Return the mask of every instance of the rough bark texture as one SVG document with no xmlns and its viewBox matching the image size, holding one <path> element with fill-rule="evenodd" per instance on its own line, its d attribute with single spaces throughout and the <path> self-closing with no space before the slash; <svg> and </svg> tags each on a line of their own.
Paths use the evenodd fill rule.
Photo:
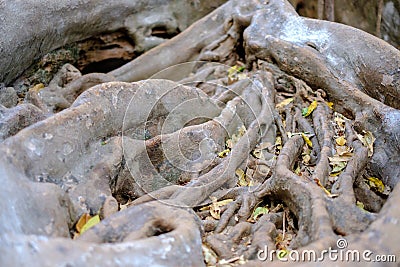
<svg viewBox="0 0 400 267">
<path fill-rule="evenodd" d="M 175 37 L 109 73 L 82 73 L 72 65 L 64 65 L 48 85 L 30 88 L 23 104 L 1 108 L 2 120 L 0 151 L 0 175 L 4 186 L 0 193 L 0 240 L 0 266 L 35 265 L 141 266 L 145 264 L 168 266 L 238 265 L 259 266 L 267 263 L 258 257 L 264 248 L 302 251 L 312 249 L 319 253 L 329 248 L 347 251 L 355 249 L 400 257 L 400 211 L 396 208 L 400 197 L 400 110 L 400 52 L 385 42 L 367 33 L 345 25 L 300 17 L 287 0 L 234 0 L 226 3 Z M 87 213 L 101 215 L 101 222 L 72 240 L 68 236 L 77 231 L 76 222 Z M 83 30 L 85 38 L 103 31 L 114 31 L 128 24 L 131 31 L 138 30 L 125 19 L 107 25 L 95 32 Z M 0 72 L 5 81 L 14 79 L 27 61 L 19 65 L 4 65 Z M 121 3 L 112 8 L 107 4 L 110 14 L 125 14 L 127 7 Z M 148 8 L 155 3 L 151 2 L 134 15 L 136 19 L 148 17 Z M 56 42 L 64 43 L 82 38 L 65 30 L 65 38 Z M 26 52 L 15 50 L 9 57 L 15 58 Z M 268 207 L 268 213 L 254 214 L 261 207 Z M 21 111 L 31 120 L 18 121 Z M 345 238 L 349 244 L 341 247 L 340 239 Z M 33 51 L 31 60 L 39 54 Z M 339 264 L 328 260 L 324 264 Z"/>
<path fill-rule="evenodd" d="M 400 2 L 396 0 L 334 0 L 334 21 L 335 21 L 358 28 L 375 35 L 383 39 L 399 49 L 400 43 Z M 312 0 L 290 0 L 296 10 L 300 15 L 312 18 L 316 18 L 327 19 L 323 17 L 325 4 L 324 1 Z M 318 13 L 319 9 L 322 15 L 319 18 Z"/>
<path fill-rule="evenodd" d="M 212 10 L 225 1 L 167 1 L 163 0 L 143 1 L 120 0 L 116 1 L 58 1 L 42 0 L 40 1 L 4 1 L 0 3 L 1 22 L 4 27 L 0 27 L 0 34 L 8 38 L 2 38 L 0 45 L 0 55 L 2 59 L 0 65 L 0 81 L 8 84 L 12 81 L 34 62 L 33 60 L 49 52 L 66 44 L 85 39 L 99 34 L 124 29 L 144 51 L 165 41 L 161 38 L 150 35 L 155 27 L 164 28 L 170 33 L 182 31 L 192 23 Z"/>
</svg>

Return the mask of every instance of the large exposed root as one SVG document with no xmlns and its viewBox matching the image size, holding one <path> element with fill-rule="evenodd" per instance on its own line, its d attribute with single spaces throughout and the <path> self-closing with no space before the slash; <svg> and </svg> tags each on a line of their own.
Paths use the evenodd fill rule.
<svg viewBox="0 0 400 267">
<path fill-rule="evenodd" d="M 42 265 L 67 264 L 138 265 L 147 264 L 171 266 L 234 264 L 263 265 L 261 256 L 265 249 L 287 251 L 312 249 L 318 253 L 339 246 L 338 238 L 347 238 L 349 249 L 370 250 L 376 253 L 400 256 L 398 237 L 400 213 L 396 207 L 399 196 L 399 105 L 399 52 L 375 38 L 348 27 L 299 17 L 285 0 L 263 1 L 231 1 L 196 23 L 183 33 L 111 73 L 83 75 L 67 64 L 46 88 L 28 93 L 27 102 L 39 115 L 9 131 L 0 145 L 3 183 L 10 189 L 1 191 L 2 222 L 12 219 L 17 224 L 2 223 L 1 250 L 4 254 L 13 255 L 1 261 L 2 265 L 24 264 L 35 261 Z M 101 215 L 103 221 L 73 240 L 66 240 L 69 233 L 77 234 L 76 222 L 85 213 Z M 32 217 L 29 227 L 23 227 L 31 214 L 40 214 L 40 218 Z M 50 200 L 39 206 L 42 193 Z M 16 185 L 27 189 L 13 195 Z M 353 34 L 359 42 L 349 41 Z M 48 188 L 58 188 L 47 195 Z M 153 79 L 131 82 L 152 76 Z M 43 259 L 43 253 L 53 256 Z"/>
</svg>

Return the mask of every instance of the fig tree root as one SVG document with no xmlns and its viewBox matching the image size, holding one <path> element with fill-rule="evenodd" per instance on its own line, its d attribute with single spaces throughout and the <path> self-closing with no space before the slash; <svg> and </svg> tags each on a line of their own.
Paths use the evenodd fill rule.
<svg viewBox="0 0 400 267">
<path fill-rule="evenodd" d="M 315 263 L 326 250 L 333 249 L 346 253 L 360 252 L 362 265 L 377 255 L 386 255 L 393 266 L 400 256 L 400 211 L 395 207 L 400 200 L 400 123 L 399 99 L 400 95 L 400 52 L 377 38 L 348 26 L 299 17 L 286 0 L 250 1 L 230 1 L 195 23 L 185 31 L 120 68 L 106 74 L 96 73 L 82 74 L 71 65 L 64 65 L 46 88 L 30 89 L 24 103 L 12 108 L 2 108 L 2 140 L 0 144 L 1 174 L 5 190 L 0 190 L 1 226 L 1 266 L 36 264 L 40 266 L 68 265 L 141 266 L 145 264 L 168 266 L 262 266 L 311 250 L 315 252 Z M 87 214 L 100 216 L 100 222 L 84 232 L 80 228 L 80 219 Z M 18 121 L 18 109 L 32 115 L 28 121 Z M 323 262 L 333 266 L 339 263 L 326 257 Z M 340 265 L 351 264 L 355 261 L 340 261 Z"/>
</svg>

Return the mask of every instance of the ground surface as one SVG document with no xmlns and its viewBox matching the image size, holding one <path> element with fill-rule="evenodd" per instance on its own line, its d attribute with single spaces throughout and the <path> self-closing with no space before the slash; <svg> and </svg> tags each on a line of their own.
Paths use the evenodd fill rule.
<svg viewBox="0 0 400 267">
<path fill-rule="evenodd" d="M 399 166 L 400 136 L 400 52 L 381 40 L 359 30 L 338 24 L 299 17 L 289 3 L 283 0 L 268 1 L 230 1 L 173 38 L 116 69 L 122 63 L 107 58 L 137 56 L 144 51 L 128 42 L 129 38 L 122 30 L 65 47 L 46 56 L 14 83 L 14 88 L 2 88 L 1 124 L 0 165 L 3 188 L 0 192 L 1 224 L 1 266 L 28 265 L 36 261 L 38 266 L 73 265 L 130 266 L 134 265 L 191 266 L 226 266 L 239 265 L 256 266 L 294 257 L 293 251 L 315 251 L 317 259 L 323 250 L 331 248 L 348 255 L 357 249 L 363 262 L 381 255 L 388 261 L 399 260 L 400 254 Z M 168 28 L 173 22 L 161 26 L 152 22 L 151 37 L 169 39 L 178 32 Z M 91 53 L 90 46 L 104 52 Z M 342 264 L 352 264 L 356 261 L 340 260 Z M 326 264 L 338 263 L 327 259 Z"/>
</svg>

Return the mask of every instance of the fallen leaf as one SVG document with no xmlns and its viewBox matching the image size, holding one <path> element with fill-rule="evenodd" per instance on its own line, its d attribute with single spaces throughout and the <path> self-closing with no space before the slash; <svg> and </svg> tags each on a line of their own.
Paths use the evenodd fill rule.
<svg viewBox="0 0 400 267">
<path fill-rule="evenodd" d="M 356 206 L 360 208 L 361 210 L 365 211 L 364 206 L 364 204 L 362 202 L 358 201 L 356 202 Z"/>
<path fill-rule="evenodd" d="M 295 168 L 294 172 L 296 175 L 300 175 L 301 171 L 299 164 L 296 169 Z"/>
<path fill-rule="evenodd" d="M 235 173 L 238 177 L 238 184 L 241 186 L 248 186 L 249 184 L 249 183 L 246 178 L 246 174 L 245 173 L 242 169 L 238 168 L 235 172 Z"/>
<path fill-rule="evenodd" d="M 332 157 L 328 157 L 329 160 L 331 165 L 335 165 L 341 162 L 348 162 L 351 158 L 351 156 L 344 155 L 344 156 L 335 155 Z"/>
<path fill-rule="evenodd" d="M 346 139 L 342 136 L 339 137 L 335 139 L 336 144 L 340 146 L 344 146 L 346 143 Z"/>
<path fill-rule="evenodd" d="M 336 153 L 338 156 L 351 157 L 353 156 L 353 152 L 352 154 L 353 149 L 349 147 L 345 146 L 336 146 Z"/>
<path fill-rule="evenodd" d="M 332 194 L 323 186 L 318 178 L 314 178 L 314 180 L 318 186 L 322 189 L 323 189 L 323 190 L 328 196 L 329 197 L 333 198 L 339 196 L 336 194 Z"/>
<path fill-rule="evenodd" d="M 303 162 L 306 164 L 308 164 L 311 159 L 310 155 L 308 154 L 307 154 L 303 156 Z"/>
<path fill-rule="evenodd" d="M 43 83 L 38 83 L 40 84 L 37 84 L 29 89 L 29 91 L 33 91 L 37 93 L 42 89 L 45 87 Z"/>
<path fill-rule="evenodd" d="M 90 228 L 94 226 L 100 222 L 100 218 L 99 215 L 96 215 L 94 216 L 87 221 L 87 222 L 82 228 L 80 232 L 80 234 L 84 233 L 86 231 Z"/>
<path fill-rule="evenodd" d="M 268 214 L 269 210 L 267 207 L 268 206 L 263 206 L 265 207 L 257 207 L 254 211 L 251 217 L 255 221 L 264 214 Z"/>
<path fill-rule="evenodd" d="M 331 173 L 336 173 L 340 172 L 346 167 L 347 163 L 348 162 L 342 161 L 340 162 L 338 162 L 333 165 L 333 169 L 332 169 Z"/>
<path fill-rule="evenodd" d="M 265 158 L 261 149 L 257 148 L 255 150 L 254 148 L 252 155 L 253 153 L 253 156 L 259 159 L 265 159 Z"/>
<path fill-rule="evenodd" d="M 370 177 L 366 179 L 369 181 L 369 186 L 377 189 L 378 192 L 383 193 L 385 190 L 385 186 L 382 181 L 378 178 L 374 177 Z"/>
<path fill-rule="evenodd" d="M 83 226 L 89 221 L 91 217 L 90 214 L 86 213 L 84 214 L 79 218 L 78 222 L 77 222 L 75 227 L 77 232 L 80 233 L 81 233 Z"/>
<path fill-rule="evenodd" d="M 331 109 L 333 109 L 333 107 L 334 103 L 332 102 L 325 102 L 327 106 Z"/>
<path fill-rule="evenodd" d="M 302 115 L 305 117 L 309 116 L 316 108 L 318 104 L 318 103 L 315 99 L 308 107 L 302 110 Z"/>
<path fill-rule="evenodd" d="M 230 149 L 226 149 L 218 153 L 218 155 L 220 158 L 224 158 L 225 157 L 230 153 Z"/>
<path fill-rule="evenodd" d="M 277 104 L 276 107 L 278 109 L 282 108 L 290 103 L 295 99 L 292 98 L 288 98 L 284 100 Z"/>
<path fill-rule="evenodd" d="M 207 266 L 214 266 L 216 265 L 218 261 L 218 257 L 214 251 L 206 245 L 204 244 L 202 244 L 202 248 L 204 259 L 204 260 L 207 264 Z"/>
<path fill-rule="evenodd" d="M 239 72 L 242 72 L 245 68 L 246 67 L 242 66 L 235 65 L 233 66 L 228 69 L 228 76 L 231 77 L 235 74 Z"/>
<path fill-rule="evenodd" d="M 345 128 L 345 120 L 343 116 L 343 115 L 340 114 L 335 112 L 335 116 L 334 120 L 340 129 L 344 130 Z"/>
<path fill-rule="evenodd" d="M 307 145 L 312 148 L 312 141 L 303 133 L 301 133 L 302 136 Z"/>
<path fill-rule="evenodd" d="M 370 158 L 373 154 L 373 147 L 374 141 L 377 139 L 373 136 L 372 132 L 368 131 L 363 131 L 363 135 L 359 134 L 356 135 L 363 144 L 365 146 L 368 148 L 368 155 Z"/>
<path fill-rule="evenodd" d="M 213 200 L 216 201 L 215 204 L 216 205 L 220 206 L 221 207 L 233 201 L 233 199 L 227 199 L 219 201 Z M 210 205 L 203 207 L 200 209 L 201 211 L 208 210 L 212 207 L 213 204 L 210 204 Z"/>
</svg>

